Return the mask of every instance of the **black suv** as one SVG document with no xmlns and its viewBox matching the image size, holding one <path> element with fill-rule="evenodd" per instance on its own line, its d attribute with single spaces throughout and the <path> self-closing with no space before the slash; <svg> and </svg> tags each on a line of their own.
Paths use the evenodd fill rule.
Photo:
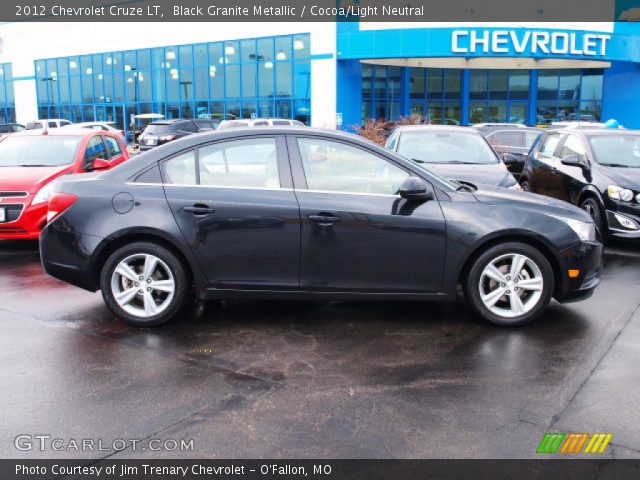
<svg viewBox="0 0 640 480">
<path fill-rule="evenodd" d="M 214 120 L 204 119 L 169 119 L 152 122 L 148 125 L 138 138 L 140 147 L 140 151 L 145 151 L 174 140 L 199 132 L 214 130 L 218 124 Z"/>
<path fill-rule="evenodd" d="M 567 129 L 545 132 L 531 151 L 520 179 L 522 189 L 564 200 L 579 206 L 588 212 L 602 232 L 613 237 L 631 239 L 640 239 L 640 131 L 595 128 L 591 129 Z"/>
</svg>

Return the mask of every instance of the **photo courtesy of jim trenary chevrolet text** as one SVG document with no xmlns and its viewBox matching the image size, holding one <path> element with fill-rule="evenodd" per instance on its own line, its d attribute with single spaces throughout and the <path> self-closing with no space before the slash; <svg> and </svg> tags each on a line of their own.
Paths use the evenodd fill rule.
<svg viewBox="0 0 640 480">
<path fill-rule="evenodd" d="M 0 480 L 273 479 L 357 480 L 640 479 L 640 373 L 637 368 L 640 330 L 640 0 L 29 0 L 0 3 L 0 369 Z"/>
</svg>

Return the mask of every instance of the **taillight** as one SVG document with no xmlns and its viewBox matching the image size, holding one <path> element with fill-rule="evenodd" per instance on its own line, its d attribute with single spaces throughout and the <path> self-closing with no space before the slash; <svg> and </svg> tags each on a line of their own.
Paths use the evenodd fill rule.
<svg viewBox="0 0 640 480">
<path fill-rule="evenodd" d="M 160 141 L 170 141 L 175 139 L 176 137 L 176 135 L 164 135 L 159 137 Z"/>
<path fill-rule="evenodd" d="M 77 196 L 72 194 L 64 193 L 54 192 L 51 197 L 48 204 L 47 222 L 50 222 L 65 211 L 76 202 Z"/>
<path fill-rule="evenodd" d="M 125 131 L 123 130 L 121 131 L 120 132 L 123 137 L 126 137 Z"/>
</svg>

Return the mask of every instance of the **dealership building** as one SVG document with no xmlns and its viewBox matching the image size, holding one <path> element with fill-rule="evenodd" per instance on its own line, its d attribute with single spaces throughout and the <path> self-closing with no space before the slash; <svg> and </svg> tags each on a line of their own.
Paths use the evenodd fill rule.
<svg viewBox="0 0 640 480">
<path fill-rule="evenodd" d="M 317 127 L 350 129 L 368 118 L 397 119 L 402 116 L 420 115 L 432 123 L 467 124 L 483 122 L 511 122 L 542 125 L 559 120 L 603 120 L 614 118 L 627 127 L 640 129 L 640 27 L 635 22 L 473 24 L 469 23 L 399 23 L 343 21 L 339 22 L 295 23 L 7 23 L 0 25 L 0 120 L 24 123 L 37 118 L 64 118 L 74 121 L 113 121 L 128 130 L 134 114 L 159 113 L 169 118 L 184 117 L 236 118 L 241 117 L 292 117 Z"/>
</svg>

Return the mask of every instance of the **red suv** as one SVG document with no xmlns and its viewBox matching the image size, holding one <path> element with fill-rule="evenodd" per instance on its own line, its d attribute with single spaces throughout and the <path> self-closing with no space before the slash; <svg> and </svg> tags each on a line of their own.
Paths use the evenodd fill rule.
<svg viewBox="0 0 640 480">
<path fill-rule="evenodd" d="M 109 132 L 67 128 L 61 129 L 25 131 L 6 136 L 0 140 L 0 239 L 36 239 L 47 222 L 48 202 L 58 177 L 68 174 L 80 173 L 112 168 L 130 158 L 125 145 L 117 135 Z"/>
</svg>

